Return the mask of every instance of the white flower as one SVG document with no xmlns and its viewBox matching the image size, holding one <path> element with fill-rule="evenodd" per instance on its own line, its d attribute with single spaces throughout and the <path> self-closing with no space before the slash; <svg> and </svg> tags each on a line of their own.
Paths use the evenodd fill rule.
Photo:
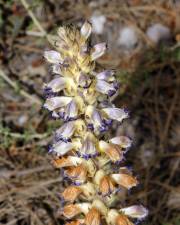
<svg viewBox="0 0 180 225">
<path fill-rule="evenodd" d="M 122 122 L 122 120 L 128 118 L 129 116 L 128 111 L 127 113 L 125 109 L 113 108 L 103 108 L 105 109 L 101 109 L 107 114 L 108 117 L 114 120 L 116 120 L 120 122 Z"/>
<path fill-rule="evenodd" d="M 69 156 L 68 158 L 72 163 L 75 167 L 76 166 L 82 163 L 83 161 L 84 160 L 76 156 Z"/>
<path fill-rule="evenodd" d="M 64 116 L 64 120 L 67 120 L 76 118 L 78 113 L 78 108 L 76 103 L 73 99 L 67 106 L 65 110 Z"/>
<path fill-rule="evenodd" d="M 95 139 L 92 133 L 87 133 L 85 138 L 82 144 L 82 146 L 80 150 L 79 149 L 79 153 L 82 154 L 80 155 L 86 159 L 88 159 L 97 155 L 98 152 L 97 151 L 95 140 Z"/>
<path fill-rule="evenodd" d="M 81 28 L 81 30 L 80 31 L 82 36 L 85 37 L 86 40 L 90 35 L 92 30 L 92 27 L 90 23 L 86 21 Z"/>
<path fill-rule="evenodd" d="M 114 81 L 114 76 L 113 78 L 114 72 L 115 71 L 110 70 L 106 70 L 104 71 L 103 71 L 97 74 L 96 77 L 97 79 L 101 80 L 110 81 Z"/>
<path fill-rule="evenodd" d="M 109 140 L 110 143 L 111 141 L 111 143 L 119 145 L 123 148 L 127 148 L 131 147 L 132 143 L 132 140 L 129 138 L 125 136 L 117 136 L 119 137 L 115 137 Z"/>
<path fill-rule="evenodd" d="M 67 141 L 73 134 L 75 130 L 75 123 L 73 120 L 72 122 L 68 122 L 64 124 L 57 130 L 56 131 L 56 138 L 60 140 L 61 139 L 65 141 Z"/>
<path fill-rule="evenodd" d="M 47 84 L 45 85 L 45 89 L 49 88 L 54 92 L 58 92 L 64 89 L 64 88 L 66 84 L 66 79 L 62 77 L 58 77 L 60 78 L 56 78 L 51 81 Z"/>
<path fill-rule="evenodd" d="M 120 211 L 124 213 L 126 215 L 133 218 L 141 219 L 145 218 L 148 214 L 148 211 L 144 206 L 140 205 L 134 205 L 132 206 L 120 209 Z"/>
<path fill-rule="evenodd" d="M 60 53 L 56 51 L 52 50 L 48 50 L 50 51 L 45 51 L 44 53 L 44 57 L 45 57 L 47 61 L 53 64 L 57 64 L 62 63 L 62 58 Z"/>
<path fill-rule="evenodd" d="M 60 141 L 58 142 L 54 144 L 53 143 L 52 150 L 53 151 L 58 155 L 56 156 L 62 156 L 66 154 L 67 152 L 71 150 L 73 146 L 72 143 L 68 142 Z"/>
<path fill-rule="evenodd" d="M 114 93 L 115 95 L 116 89 L 114 86 L 115 85 L 111 83 L 111 84 L 103 80 L 97 80 L 96 86 L 96 90 L 101 93 L 105 94 L 109 94 L 107 95 L 112 96 Z"/>
<path fill-rule="evenodd" d="M 107 46 L 105 42 L 97 44 L 94 46 L 94 50 L 91 55 L 91 59 L 94 60 L 95 60 L 102 56 L 105 52 L 107 48 Z"/>
<path fill-rule="evenodd" d="M 48 98 L 45 103 L 44 106 L 46 108 L 51 111 L 55 110 L 56 109 L 67 105 L 72 99 L 71 97 L 66 97 L 62 96 L 64 97 L 56 97 Z"/>
</svg>

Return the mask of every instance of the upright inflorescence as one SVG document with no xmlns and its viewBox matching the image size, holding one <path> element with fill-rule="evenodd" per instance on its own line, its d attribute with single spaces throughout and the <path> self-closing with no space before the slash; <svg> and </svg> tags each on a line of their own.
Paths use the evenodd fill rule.
<svg viewBox="0 0 180 225">
<path fill-rule="evenodd" d="M 127 110 L 118 108 L 111 102 L 119 87 L 113 71 L 107 70 L 100 72 L 95 72 L 95 60 L 102 56 L 106 50 L 106 43 L 101 43 L 91 47 L 89 40 L 92 28 L 90 23 L 85 22 L 80 30 L 74 26 L 68 26 L 60 27 L 58 31 L 58 38 L 54 46 L 56 50 L 45 51 L 44 56 L 48 62 L 52 64 L 52 71 L 55 76 L 53 80 L 46 84 L 44 88 L 45 94 L 47 98 L 44 105 L 51 113 L 54 118 L 59 119 L 63 122 L 62 126 L 55 131 L 54 140 L 49 150 L 54 155 L 54 159 L 53 163 L 57 168 L 61 168 L 63 176 L 69 181 L 70 185 L 60 194 L 62 202 L 60 213 L 65 219 L 67 225 L 78 225 L 82 224 L 91 225 L 133 225 L 137 220 L 142 219 L 147 215 L 147 210 L 141 205 L 118 208 L 125 204 L 121 202 L 121 198 L 123 190 L 129 190 L 139 183 L 128 168 L 120 165 L 124 158 L 125 154 L 132 144 L 131 138 L 124 136 L 120 136 L 109 138 L 111 132 L 108 132 L 112 125 L 113 121 L 121 122 L 129 116 Z"/>
</svg>

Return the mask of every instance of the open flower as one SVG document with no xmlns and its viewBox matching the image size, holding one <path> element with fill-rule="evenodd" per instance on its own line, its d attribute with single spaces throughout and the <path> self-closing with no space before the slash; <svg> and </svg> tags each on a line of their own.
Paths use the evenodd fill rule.
<svg viewBox="0 0 180 225">
<path fill-rule="evenodd" d="M 83 165 L 79 165 L 75 167 L 71 167 L 67 169 L 64 173 L 65 173 L 65 177 L 66 176 L 70 179 L 77 185 L 79 185 L 85 182 L 87 178 L 87 172 L 88 172 L 86 168 Z"/>
<path fill-rule="evenodd" d="M 92 130 L 96 133 L 98 134 L 107 131 L 112 124 L 112 120 L 105 117 L 106 116 L 102 114 L 102 112 L 91 105 L 90 105 L 86 108 L 85 117 L 85 118 L 88 124 L 88 128 Z"/>
<path fill-rule="evenodd" d="M 105 174 L 104 170 L 101 169 L 97 171 L 95 176 L 94 179 L 94 180 L 97 185 L 99 190 L 99 194 L 100 194 L 105 197 L 106 196 L 108 196 L 115 191 L 115 184 L 113 180 L 112 180 L 110 176 L 106 175 L 106 172 Z"/>
<path fill-rule="evenodd" d="M 128 217 L 138 219 L 144 219 L 148 214 L 148 212 L 146 208 L 141 205 L 134 205 L 132 206 L 120 209 L 118 213 L 118 210 L 112 209 L 108 212 L 106 219 L 107 219 L 108 224 L 126 225 L 133 225 L 135 224 L 131 222 Z"/>
<path fill-rule="evenodd" d="M 59 141 L 55 143 L 51 146 L 50 151 L 51 152 L 57 153 L 55 154 L 58 156 L 62 156 L 64 155 L 71 150 L 72 150 L 73 146 L 72 143 L 69 142 Z"/>
<path fill-rule="evenodd" d="M 105 153 L 111 160 L 113 162 L 120 162 L 122 161 L 124 157 L 124 153 L 121 148 L 121 147 L 115 144 L 104 142 L 106 141 L 100 141 L 99 144 L 100 151 Z"/>
<path fill-rule="evenodd" d="M 98 151 L 96 145 L 96 140 L 93 134 L 89 132 L 85 135 L 85 137 L 83 141 L 82 146 L 79 150 L 79 152 L 80 156 L 81 156 L 86 159 L 93 158 L 91 157 L 96 157 L 98 155 Z"/>
<path fill-rule="evenodd" d="M 114 72 L 115 71 L 110 70 L 107 70 L 103 71 L 95 75 L 96 79 L 101 80 L 108 81 L 106 82 L 111 82 L 115 81 Z"/>
<path fill-rule="evenodd" d="M 134 177 L 128 174 L 118 173 L 120 174 L 112 174 L 111 177 L 113 180 L 113 181 L 122 186 L 128 189 L 129 189 L 137 185 L 138 183 L 137 179 Z"/>
<path fill-rule="evenodd" d="M 63 60 L 61 54 L 59 52 L 52 50 L 48 51 L 46 51 L 44 52 L 44 56 L 49 63 L 55 64 L 59 64 L 63 62 Z"/>
<path fill-rule="evenodd" d="M 52 96 L 56 93 L 62 90 L 66 87 L 66 79 L 62 77 L 57 77 L 59 78 L 56 78 L 51 81 L 47 84 L 45 84 L 44 89 L 44 91 L 47 98 L 48 96 L 48 98 Z"/>
<path fill-rule="evenodd" d="M 115 94 L 118 88 L 118 87 L 117 83 L 109 83 L 103 80 L 97 80 L 96 86 L 96 90 L 101 93 L 104 94 L 106 94 L 111 97 L 112 96 Z"/>
<path fill-rule="evenodd" d="M 82 132 L 83 134 L 85 130 L 86 129 L 84 121 L 79 119 L 80 120 L 76 120 L 64 123 L 60 128 L 56 130 L 55 135 L 55 140 L 57 141 L 61 140 L 65 142 L 71 142 L 71 138 L 73 135 L 76 136 L 81 136 Z"/>
<path fill-rule="evenodd" d="M 72 98 L 70 97 L 59 97 L 55 96 L 57 97 L 48 98 L 45 103 L 44 106 L 46 108 L 51 111 L 56 110 L 54 109 L 60 108 L 65 106 L 72 101 Z"/>
<path fill-rule="evenodd" d="M 100 180 L 99 189 L 100 193 L 104 196 L 107 196 L 114 192 L 115 188 L 115 186 L 113 180 L 112 181 L 111 177 L 107 176 L 105 176 Z"/>
<path fill-rule="evenodd" d="M 56 129 L 56 133 L 55 136 L 56 140 L 61 140 L 65 142 L 71 141 L 70 140 L 70 139 L 73 134 L 75 130 L 75 123 L 73 120 L 72 122 L 68 122 L 64 124 L 57 130 Z"/>
<path fill-rule="evenodd" d="M 131 147 L 132 143 L 132 141 L 129 137 L 123 136 L 117 136 L 119 137 L 115 137 L 109 140 L 109 142 L 113 143 L 114 144 L 118 145 L 122 148 L 126 149 Z"/>
<path fill-rule="evenodd" d="M 144 206 L 140 205 L 134 205 L 132 206 L 120 209 L 120 211 L 124 213 L 126 215 L 132 218 L 143 219 L 148 215 L 148 211 Z"/>
<path fill-rule="evenodd" d="M 107 46 L 105 42 L 97 44 L 93 47 L 94 50 L 91 55 L 92 60 L 95 60 L 102 56 L 105 52 L 107 48 Z"/>
<path fill-rule="evenodd" d="M 129 117 L 129 116 L 128 112 L 124 109 L 114 108 L 105 108 L 101 110 L 104 111 L 110 119 L 116 120 L 120 122 L 121 122 L 125 119 Z"/>
</svg>

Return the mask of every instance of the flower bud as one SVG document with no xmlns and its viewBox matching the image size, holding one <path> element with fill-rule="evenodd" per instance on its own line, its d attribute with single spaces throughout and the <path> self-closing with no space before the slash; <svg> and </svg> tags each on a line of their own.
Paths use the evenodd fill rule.
<svg viewBox="0 0 180 225">
<path fill-rule="evenodd" d="M 104 42 L 102 43 L 96 44 L 94 47 L 94 51 L 92 52 L 91 57 L 92 60 L 95 60 L 102 56 L 105 52 L 107 48 L 106 42 L 105 44 Z"/>
<path fill-rule="evenodd" d="M 86 39 L 88 39 L 89 35 L 90 36 L 92 29 L 92 25 L 87 21 L 86 21 L 81 28 L 81 30 L 80 31 L 82 36 Z"/>
</svg>

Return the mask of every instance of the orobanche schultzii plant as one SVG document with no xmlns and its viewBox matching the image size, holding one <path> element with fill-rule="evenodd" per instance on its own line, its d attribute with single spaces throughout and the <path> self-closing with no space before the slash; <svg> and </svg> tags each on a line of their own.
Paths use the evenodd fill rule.
<svg viewBox="0 0 180 225">
<path fill-rule="evenodd" d="M 106 50 L 106 43 L 100 43 L 91 47 L 89 40 L 92 28 L 90 22 L 85 22 L 80 29 L 71 25 L 58 28 L 58 41 L 55 42 L 54 46 L 56 50 L 45 51 L 44 56 L 48 62 L 52 64 L 52 70 L 55 77 L 49 83 L 45 84 L 44 90 L 47 98 L 44 105 L 52 114 L 53 117 L 62 121 L 62 126 L 55 131 L 54 140 L 50 148 L 50 151 L 54 157 L 53 163 L 57 168 L 61 168 L 65 180 L 66 177 L 68 185 L 61 194 L 61 205 L 60 214 L 64 219 L 66 225 L 78 225 L 82 224 L 89 225 L 131 225 L 144 218 L 147 214 L 147 209 L 140 205 L 134 205 L 126 207 L 121 207 L 124 203 L 121 202 L 122 191 L 129 190 L 139 183 L 128 168 L 120 165 L 124 158 L 125 154 L 130 147 L 132 142 L 130 138 L 123 136 L 110 137 L 110 131 L 113 121 L 121 122 L 129 116 L 127 110 L 117 107 L 111 102 L 119 87 L 113 71 L 107 70 L 99 72 L 95 72 L 95 60 L 102 56 Z"/>
</svg>

